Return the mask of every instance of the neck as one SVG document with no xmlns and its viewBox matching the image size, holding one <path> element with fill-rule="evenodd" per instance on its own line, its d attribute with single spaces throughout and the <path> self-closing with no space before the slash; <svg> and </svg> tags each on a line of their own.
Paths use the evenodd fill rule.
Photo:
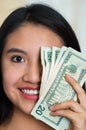
<svg viewBox="0 0 86 130">
<path fill-rule="evenodd" d="M 28 130 L 35 130 L 33 129 L 42 130 L 53 130 L 53 129 L 44 123 L 36 119 L 30 115 L 28 115 L 19 110 L 20 109 L 15 108 L 14 111 L 13 116 L 10 122 L 3 127 L 2 129 L 0 127 L 0 130 L 4 130 L 4 129 L 7 130 L 25 130 L 23 129 Z"/>
</svg>

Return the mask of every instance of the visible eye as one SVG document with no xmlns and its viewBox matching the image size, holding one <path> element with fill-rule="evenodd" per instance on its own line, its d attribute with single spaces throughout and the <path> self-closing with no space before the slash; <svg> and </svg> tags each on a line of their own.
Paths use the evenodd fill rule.
<svg viewBox="0 0 86 130">
<path fill-rule="evenodd" d="M 13 62 L 17 62 L 20 63 L 25 61 L 24 58 L 23 58 L 20 56 L 13 56 L 12 59 Z"/>
</svg>

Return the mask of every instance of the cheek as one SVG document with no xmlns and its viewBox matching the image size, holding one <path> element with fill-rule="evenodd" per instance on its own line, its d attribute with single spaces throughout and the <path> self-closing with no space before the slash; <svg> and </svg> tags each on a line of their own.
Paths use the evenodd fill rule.
<svg viewBox="0 0 86 130">
<path fill-rule="evenodd" d="M 19 73 L 15 73 L 17 72 L 13 70 L 9 67 L 11 69 L 3 69 L 2 73 L 3 72 L 2 76 L 3 84 L 3 86 L 4 90 L 7 95 L 10 93 L 14 93 L 14 91 L 16 88 L 16 84 L 20 76 Z"/>
</svg>

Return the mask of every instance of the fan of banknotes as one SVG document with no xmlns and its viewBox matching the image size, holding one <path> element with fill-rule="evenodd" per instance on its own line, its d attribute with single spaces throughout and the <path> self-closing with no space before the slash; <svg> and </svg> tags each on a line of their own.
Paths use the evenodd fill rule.
<svg viewBox="0 0 86 130">
<path fill-rule="evenodd" d="M 40 97 L 38 101 L 32 111 L 31 114 L 32 115 L 39 120 L 40 120 L 47 124 L 53 128 L 57 130 L 67 130 L 69 126 L 70 122 L 69 120 L 63 117 L 59 116 L 50 116 L 50 112 L 49 107 L 53 105 L 53 104 L 57 104 L 65 101 L 70 99 L 77 100 L 77 95 L 73 88 L 72 87 L 65 79 L 65 74 L 69 74 L 70 75 L 77 80 L 81 87 L 86 80 L 86 60 L 85 56 L 81 53 L 69 47 L 68 48 L 64 46 L 62 48 L 58 48 L 54 46 L 50 48 L 48 47 L 41 47 L 41 60 L 43 68 L 41 84 L 40 93 Z"/>
</svg>

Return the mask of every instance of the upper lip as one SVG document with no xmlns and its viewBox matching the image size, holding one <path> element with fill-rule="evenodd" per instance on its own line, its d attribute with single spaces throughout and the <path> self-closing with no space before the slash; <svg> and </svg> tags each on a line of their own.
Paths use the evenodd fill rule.
<svg viewBox="0 0 86 130">
<path fill-rule="evenodd" d="M 26 86 L 22 87 L 19 87 L 20 91 L 22 89 L 35 90 L 39 90 L 40 88 L 40 86 L 35 87 L 33 86 Z"/>
</svg>

